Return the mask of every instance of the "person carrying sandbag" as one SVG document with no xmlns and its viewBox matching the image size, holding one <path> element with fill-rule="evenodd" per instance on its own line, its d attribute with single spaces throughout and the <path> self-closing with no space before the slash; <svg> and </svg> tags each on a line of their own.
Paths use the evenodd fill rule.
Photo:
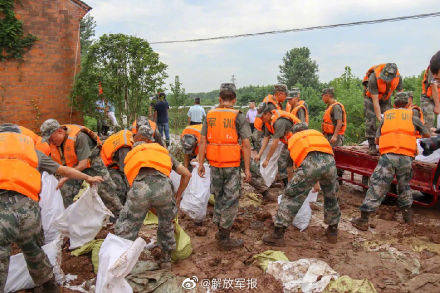
<svg viewBox="0 0 440 293">
<path fill-rule="evenodd" d="M 92 177 L 72 168 L 60 165 L 35 148 L 35 144 L 31 137 L 22 134 L 20 128 L 14 124 L 7 123 L 0 125 L 0 244 L 0 292 L 4 291 L 8 273 L 10 252 L 10 245 L 14 242 L 18 244 L 24 255 L 30 275 L 37 287 L 33 292 L 59 292 L 59 288 L 55 281 L 52 267 L 47 256 L 41 247 L 43 241 L 41 232 L 42 226 L 39 202 L 39 195 L 42 185 L 40 173 L 45 171 L 51 174 L 56 174 L 74 179 L 85 180 L 90 184 L 102 182 L 104 180 L 99 176 Z"/>
<path fill-rule="evenodd" d="M 127 199 L 118 219 L 115 226 L 115 234 L 121 237 L 131 240 L 135 240 L 141 227 L 147 213 L 150 209 L 154 208 L 158 217 L 158 226 L 157 235 L 158 243 L 162 250 L 162 254 L 160 262 L 161 268 L 171 268 L 171 253 L 176 247 L 173 222 L 177 213 L 176 200 L 178 206 L 182 194 L 190 180 L 191 174 L 184 166 L 171 156 L 167 149 L 154 141 L 154 132 L 149 125 L 144 125 L 139 127 L 137 133 L 134 137 L 135 144 L 130 152 L 126 156 L 124 162 L 125 163 L 124 172 L 130 185 L 130 189 L 127 195 Z M 173 187 L 172 182 L 169 176 L 172 169 L 181 175 L 180 185 L 176 193 L 176 198 L 173 197 Z"/>
</svg>

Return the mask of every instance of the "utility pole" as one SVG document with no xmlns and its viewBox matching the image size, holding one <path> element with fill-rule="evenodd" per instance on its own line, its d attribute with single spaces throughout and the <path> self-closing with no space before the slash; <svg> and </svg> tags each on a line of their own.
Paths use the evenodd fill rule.
<svg viewBox="0 0 440 293">
<path fill-rule="evenodd" d="M 236 83 L 236 79 L 234 74 L 233 73 L 231 80 L 231 81 L 234 85 Z"/>
</svg>

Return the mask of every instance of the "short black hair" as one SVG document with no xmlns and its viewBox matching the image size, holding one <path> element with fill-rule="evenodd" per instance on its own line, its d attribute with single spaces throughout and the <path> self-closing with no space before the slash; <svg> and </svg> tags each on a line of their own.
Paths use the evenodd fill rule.
<svg viewBox="0 0 440 293">
<path fill-rule="evenodd" d="M 236 93 L 234 91 L 228 90 L 224 90 L 220 91 L 220 98 L 225 101 L 231 101 L 235 99 L 236 99 Z"/>
<path fill-rule="evenodd" d="M 248 102 L 252 103 L 255 103 L 255 100 L 251 100 Z"/>
<path fill-rule="evenodd" d="M 166 94 L 164 92 L 160 92 L 159 94 L 158 92 L 158 97 L 166 97 Z"/>
<path fill-rule="evenodd" d="M 200 99 L 201 98 L 197 97 L 194 99 L 194 103 L 196 104 L 200 104 Z"/>
<path fill-rule="evenodd" d="M 433 55 L 430 61 L 430 71 L 434 74 L 438 74 L 438 73 L 440 69 L 440 51 L 437 52 L 437 53 Z"/>
<path fill-rule="evenodd" d="M 408 102 L 399 101 L 395 101 L 394 103 L 395 107 L 400 108 L 405 108 L 408 104 L 410 102 L 406 101 Z"/>
</svg>

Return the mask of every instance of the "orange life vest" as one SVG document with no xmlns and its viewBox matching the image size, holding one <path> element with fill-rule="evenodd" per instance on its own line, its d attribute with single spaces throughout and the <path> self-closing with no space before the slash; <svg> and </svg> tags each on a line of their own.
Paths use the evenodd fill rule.
<svg viewBox="0 0 440 293">
<path fill-rule="evenodd" d="M 207 141 L 206 156 L 211 166 L 218 167 L 237 167 L 240 165 L 241 153 L 241 148 L 238 142 L 238 134 L 236 128 L 236 118 L 240 111 L 229 108 L 216 108 L 209 111 L 206 118 L 207 124 Z"/>
<path fill-rule="evenodd" d="M 412 120 L 413 114 L 411 109 L 392 109 L 384 112 L 384 121 L 381 130 L 381 135 L 379 139 L 379 150 L 381 155 L 389 153 L 399 154 L 414 157 L 417 153 L 417 148 L 415 128 Z"/>
<path fill-rule="evenodd" d="M 264 124 L 261 118 L 262 117 L 256 117 L 254 123 L 255 130 L 256 128 L 259 131 L 263 131 L 263 126 Z"/>
<path fill-rule="evenodd" d="M 265 104 L 271 103 L 277 108 L 275 109 L 282 110 L 282 106 L 280 104 L 276 99 L 277 98 L 273 97 L 275 96 L 270 94 L 263 99 L 263 103 L 267 103 Z"/>
<path fill-rule="evenodd" d="M 26 135 L 12 132 L 4 132 L 0 134 L 0 189 L 15 191 L 28 197 L 35 201 L 39 201 L 39 194 L 41 190 L 41 176 L 38 170 L 38 158 L 32 138 Z"/>
<path fill-rule="evenodd" d="M 335 128 L 335 124 L 334 126 L 331 118 L 331 114 L 332 110 L 335 105 L 340 105 L 343 112 L 343 115 L 342 126 L 338 134 L 342 135 L 345 133 L 347 125 L 346 113 L 345 108 L 341 103 L 337 102 L 335 102 L 327 108 L 324 114 L 323 118 L 322 127 L 322 131 L 327 134 L 334 134 Z"/>
<path fill-rule="evenodd" d="M 299 167 L 303 161 L 309 153 L 315 151 L 319 152 L 326 153 L 333 155 L 333 151 L 330 144 L 323 134 L 316 130 L 310 129 L 295 133 L 288 141 L 288 148 L 291 157 L 296 167 Z"/>
<path fill-rule="evenodd" d="M 103 162 L 106 167 L 110 166 L 114 164 L 113 157 L 116 152 L 123 147 L 133 147 L 133 133 L 128 130 L 122 130 L 107 138 L 103 144 L 102 149 L 100 154 Z"/>
<path fill-rule="evenodd" d="M 35 144 L 35 148 L 41 152 L 48 156 L 50 155 L 50 148 L 48 143 L 42 141 L 42 137 L 39 136 L 31 130 L 25 127 L 21 126 L 19 126 L 21 133 L 30 137 L 31 137 Z"/>
<path fill-rule="evenodd" d="M 132 128 L 131 130 L 133 134 L 137 134 L 137 124 L 136 119 L 132 124 Z M 148 120 L 151 128 L 152 128 L 154 132 L 155 132 L 157 128 L 157 124 L 154 122 L 150 120 Z"/>
<path fill-rule="evenodd" d="M 294 124 L 301 122 L 296 116 L 291 113 L 285 111 L 279 110 L 272 110 L 271 122 L 270 123 L 265 123 L 265 125 L 269 132 L 273 134 L 275 133 L 274 125 L 277 120 L 281 118 L 283 118 L 287 119 L 293 123 Z M 281 139 L 280 137 L 280 141 L 287 145 L 289 139 L 292 135 L 292 131 L 288 131 Z"/>
<path fill-rule="evenodd" d="M 286 104 L 285 111 L 287 112 L 291 112 L 292 111 L 292 107 L 290 103 L 288 101 Z"/>
<path fill-rule="evenodd" d="M 299 105 L 294 108 L 290 111 L 288 112 L 290 112 L 296 116 L 299 120 L 299 118 L 297 114 L 300 109 L 304 109 L 305 114 L 305 118 L 307 125 L 309 122 L 309 116 L 308 111 L 305 105 L 305 101 L 301 100 L 299 101 Z"/>
<path fill-rule="evenodd" d="M 432 99 L 432 87 L 429 83 L 428 85 L 428 76 L 430 69 L 429 65 L 428 67 L 425 71 L 422 82 L 422 94 Z M 440 93 L 440 83 L 437 87 Z"/>
<path fill-rule="evenodd" d="M 187 126 L 183 131 L 181 135 L 181 137 L 182 137 L 187 134 L 195 136 L 197 141 L 197 145 L 194 151 L 194 154 L 197 155 L 199 150 L 198 145 L 198 144 L 200 141 L 202 128 L 202 124 L 195 124 L 193 125 Z"/>
<path fill-rule="evenodd" d="M 83 126 L 75 125 L 62 125 L 67 128 L 67 137 L 63 144 L 63 153 L 65 161 L 65 166 L 73 167 L 77 165 L 78 161 L 77 156 L 75 150 L 75 144 L 77 137 L 80 132 L 86 133 L 92 140 L 96 142 L 98 147 L 101 147 L 102 144 L 97 134 L 91 130 Z M 57 146 L 50 144 L 50 154 L 53 160 L 57 162 L 62 165 L 63 165 L 60 153 Z M 88 162 L 88 167 L 90 167 L 90 162 Z"/>
<path fill-rule="evenodd" d="M 127 155 L 124 161 L 125 165 L 124 172 L 131 187 L 134 180 L 138 174 L 141 168 L 152 168 L 158 171 L 167 176 L 169 176 L 172 168 L 172 163 L 171 158 L 167 149 L 156 143 L 143 143 L 133 148 Z"/>
<path fill-rule="evenodd" d="M 398 70 L 397 69 L 396 76 L 391 82 L 390 85 L 388 92 L 386 91 L 387 87 L 387 85 L 385 81 L 380 78 L 381 71 L 382 71 L 386 64 L 379 64 L 381 65 L 374 66 L 369 69 L 366 74 L 363 80 L 363 84 L 365 85 L 366 89 L 366 96 L 370 97 L 371 99 L 372 95 L 368 90 L 368 85 L 367 87 L 369 77 L 371 73 L 374 73 L 376 77 L 378 89 L 378 93 L 379 100 L 388 100 L 398 85 L 400 80 L 400 74 Z"/>
</svg>

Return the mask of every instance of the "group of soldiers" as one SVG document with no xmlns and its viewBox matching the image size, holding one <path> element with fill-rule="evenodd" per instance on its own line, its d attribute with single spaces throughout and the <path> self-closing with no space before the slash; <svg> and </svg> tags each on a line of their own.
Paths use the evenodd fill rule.
<svg viewBox="0 0 440 293">
<path fill-rule="evenodd" d="M 281 154 L 278 160 L 278 176 L 286 187 L 274 220 L 273 230 L 262 237 L 265 244 L 277 246 L 284 246 L 284 234 L 312 188 L 321 189 L 324 197 L 324 220 L 327 225 L 326 235 L 329 243 L 337 242 L 338 224 L 341 216 L 337 194 L 339 188 L 338 177 L 343 173 L 336 168 L 333 147 L 343 145 L 345 132 L 348 122 L 345 108 L 336 98 L 333 88 L 323 89 L 322 98 L 327 107 L 322 120 L 322 132 L 308 128 L 309 112 L 298 87 L 288 91 L 287 86 L 280 84 L 274 85 L 274 94 L 267 95 L 260 104 L 253 134 L 244 114 L 234 108 L 236 101 L 235 84 L 224 83 L 220 85 L 219 105 L 210 110 L 201 124 L 190 125 L 183 130 L 180 141 L 185 153 L 184 164 L 180 163 L 171 155 L 158 132 L 156 123 L 143 116 L 138 117 L 130 129 L 121 130 L 102 142 L 94 132 L 83 126 L 69 124 L 63 125 L 53 119 L 46 120 L 40 127 L 40 136 L 23 127 L 8 123 L 0 125 L 0 291 L 4 288 L 8 270 L 11 243 L 16 242 L 23 252 L 31 276 L 37 286 L 36 292 L 59 292 L 49 260 L 41 248 L 42 242 L 40 209 L 38 204 L 41 187 L 41 173 L 45 171 L 59 176 L 59 184 L 65 207 L 69 206 L 85 181 L 91 184 L 98 184 L 98 193 L 107 207 L 113 212 L 114 234 L 133 241 L 137 236 L 147 212 L 151 209 L 158 217 L 157 241 L 162 250 L 160 268 L 171 268 L 170 255 L 175 246 L 173 221 L 176 216 L 181 197 L 191 177 L 192 161 L 198 162 L 198 176 L 205 176 L 205 158 L 210 165 L 211 191 L 215 198 L 213 221 L 218 227 L 216 238 L 220 249 L 227 250 L 244 246 L 242 240 L 231 237 L 231 229 L 237 213 L 242 181 L 240 170 L 244 170 L 244 181 L 252 185 L 265 201 L 273 200 L 269 187 L 264 185 L 260 171 L 260 161 L 266 148 L 270 147 L 261 164 L 265 169 L 281 142 Z M 439 108 L 438 93 L 440 74 L 440 51 L 432 57 L 423 82 L 422 110 L 412 103 L 412 93 L 400 91 L 396 94 L 392 110 L 390 97 L 395 90 L 402 90 L 401 78 L 395 64 L 389 63 L 371 67 L 364 78 L 366 133 L 371 154 L 376 154 L 378 144 L 380 156 L 378 165 L 370 179 L 368 191 L 361 207 L 361 217 L 352 220 L 352 224 L 360 230 L 368 230 L 368 216 L 379 207 L 395 175 L 398 181 L 399 203 L 405 222 L 412 223 L 412 198 L 409 182 L 412 176 L 411 163 L 417 152 L 416 137 L 430 137 L 430 131 Z M 172 169 L 181 175 L 179 187 L 175 191 L 169 176 Z M 288 169 L 292 170 L 293 176 L 289 179 Z M 376 119 L 381 124 L 376 128 Z"/>
</svg>

